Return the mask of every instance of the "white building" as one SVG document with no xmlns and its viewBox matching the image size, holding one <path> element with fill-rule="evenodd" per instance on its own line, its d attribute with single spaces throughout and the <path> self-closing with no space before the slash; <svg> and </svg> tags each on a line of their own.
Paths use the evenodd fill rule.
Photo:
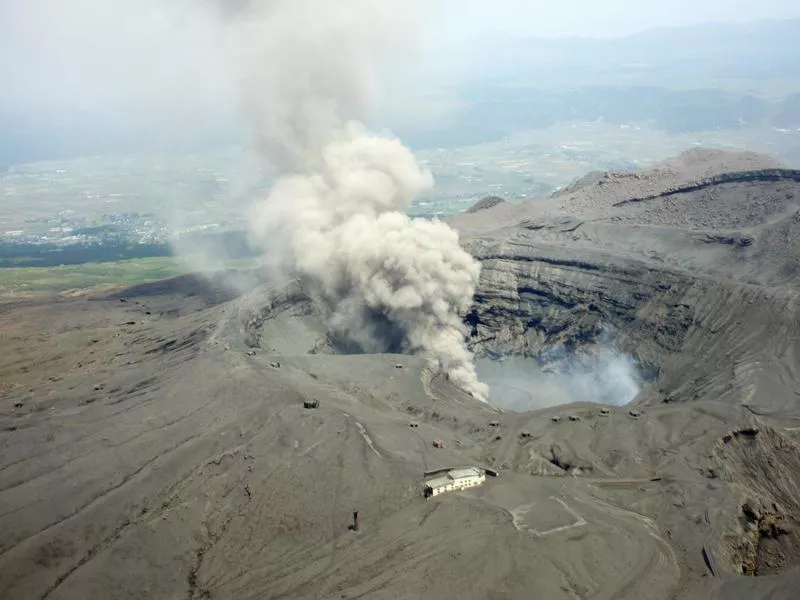
<svg viewBox="0 0 800 600">
<path fill-rule="evenodd" d="M 426 497 L 436 496 L 442 493 L 453 491 L 458 491 L 477 486 L 485 482 L 486 476 L 483 470 L 473 467 L 467 468 L 453 469 L 441 476 L 426 481 L 424 493 Z"/>
</svg>

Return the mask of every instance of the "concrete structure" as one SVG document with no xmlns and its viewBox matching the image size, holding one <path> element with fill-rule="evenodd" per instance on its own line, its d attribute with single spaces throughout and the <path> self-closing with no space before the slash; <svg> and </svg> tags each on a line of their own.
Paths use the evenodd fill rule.
<svg viewBox="0 0 800 600">
<path fill-rule="evenodd" d="M 480 469 L 473 467 L 468 468 L 454 469 L 450 470 L 442 476 L 426 481 L 424 492 L 425 498 L 434 496 L 451 491 L 459 491 L 480 485 L 485 482 L 486 476 L 485 472 Z"/>
</svg>

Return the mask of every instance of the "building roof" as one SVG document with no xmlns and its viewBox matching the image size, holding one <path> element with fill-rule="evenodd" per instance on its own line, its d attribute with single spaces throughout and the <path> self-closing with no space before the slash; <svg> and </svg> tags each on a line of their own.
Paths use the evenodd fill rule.
<svg viewBox="0 0 800 600">
<path fill-rule="evenodd" d="M 452 480 L 448 477 L 440 477 L 426 481 L 426 485 L 432 488 L 444 487 L 452 483 Z"/>
<path fill-rule="evenodd" d="M 443 487 L 449 485 L 458 480 L 473 477 L 480 477 L 484 474 L 482 470 L 474 467 L 463 468 L 451 469 L 445 474 L 435 478 L 426 481 L 426 485 L 431 488 Z"/>
<path fill-rule="evenodd" d="M 483 474 L 480 470 L 474 467 L 470 467 L 468 468 L 454 469 L 448 472 L 449 477 L 455 480 L 458 479 L 472 477 L 479 477 Z"/>
</svg>

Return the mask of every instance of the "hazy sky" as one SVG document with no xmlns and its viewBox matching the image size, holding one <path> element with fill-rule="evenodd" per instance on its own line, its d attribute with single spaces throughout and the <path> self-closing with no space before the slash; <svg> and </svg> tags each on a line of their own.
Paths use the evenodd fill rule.
<svg viewBox="0 0 800 600">
<path fill-rule="evenodd" d="M 86 137 L 131 135 L 158 141 L 195 133 L 202 138 L 208 130 L 228 131 L 234 117 L 237 94 L 219 50 L 219 20 L 208 11 L 197 9 L 235 0 L 0 0 L 0 146 L 10 147 L 59 130 L 86 131 Z M 800 0 L 662 0 L 657 3 L 627 0 L 408 0 L 408 5 L 418 5 L 417 18 L 438 52 L 414 55 L 409 63 L 433 73 L 462 77 L 473 65 L 470 53 L 481 53 L 481 36 L 497 41 L 504 35 L 524 37 L 622 36 L 653 27 L 716 21 L 800 17 Z M 393 99 L 413 118 L 426 107 L 412 98 L 392 93 Z M 458 44 L 466 42 L 465 51 L 456 50 Z"/>
<path fill-rule="evenodd" d="M 492 30 L 523 36 L 550 37 L 582 36 L 593 37 L 612 37 L 625 35 L 656 27 L 686 25 L 712 21 L 749 21 L 765 19 L 782 19 L 800 17 L 800 3 L 796 0 L 661 0 L 655 3 L 639 0 L 451 0 L 450 28 L 466 35 Z"/>
</svg>

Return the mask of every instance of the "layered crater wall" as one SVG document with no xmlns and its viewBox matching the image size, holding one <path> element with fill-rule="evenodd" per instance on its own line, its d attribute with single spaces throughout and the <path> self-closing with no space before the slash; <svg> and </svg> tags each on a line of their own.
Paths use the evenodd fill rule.
<svg viewBox="0 0 800 600">
<path fill-rule="evenodd" d="M 480 356 L 527 356 L 545 360 L 554 348 L 580 353 L 604 343 L 634 358 L 643 381 L 649 381 L 639 400 L 669 402 L 702 398 L 763 405 L 762 410 L 781 411 L 796 401 L 790 382 L 795 373 L 799 344 L 797 260 L 800 254 L 800 173 L 771 168 L 771 161 L 760 166 L 753 155 L 695 151 L 646 172 L 586 178 L 549 199 L 533 199 L 521 205 L 498 204 L 454 219 L 468 250 L 482 262 L 482 276 L 473 307 L 467 318 L 471 347 Z M 693 163 L 679 177 L 673 168 L 681 161 Z M 728 172 L 739 160 L 750 170 Z"/>
</svg>

